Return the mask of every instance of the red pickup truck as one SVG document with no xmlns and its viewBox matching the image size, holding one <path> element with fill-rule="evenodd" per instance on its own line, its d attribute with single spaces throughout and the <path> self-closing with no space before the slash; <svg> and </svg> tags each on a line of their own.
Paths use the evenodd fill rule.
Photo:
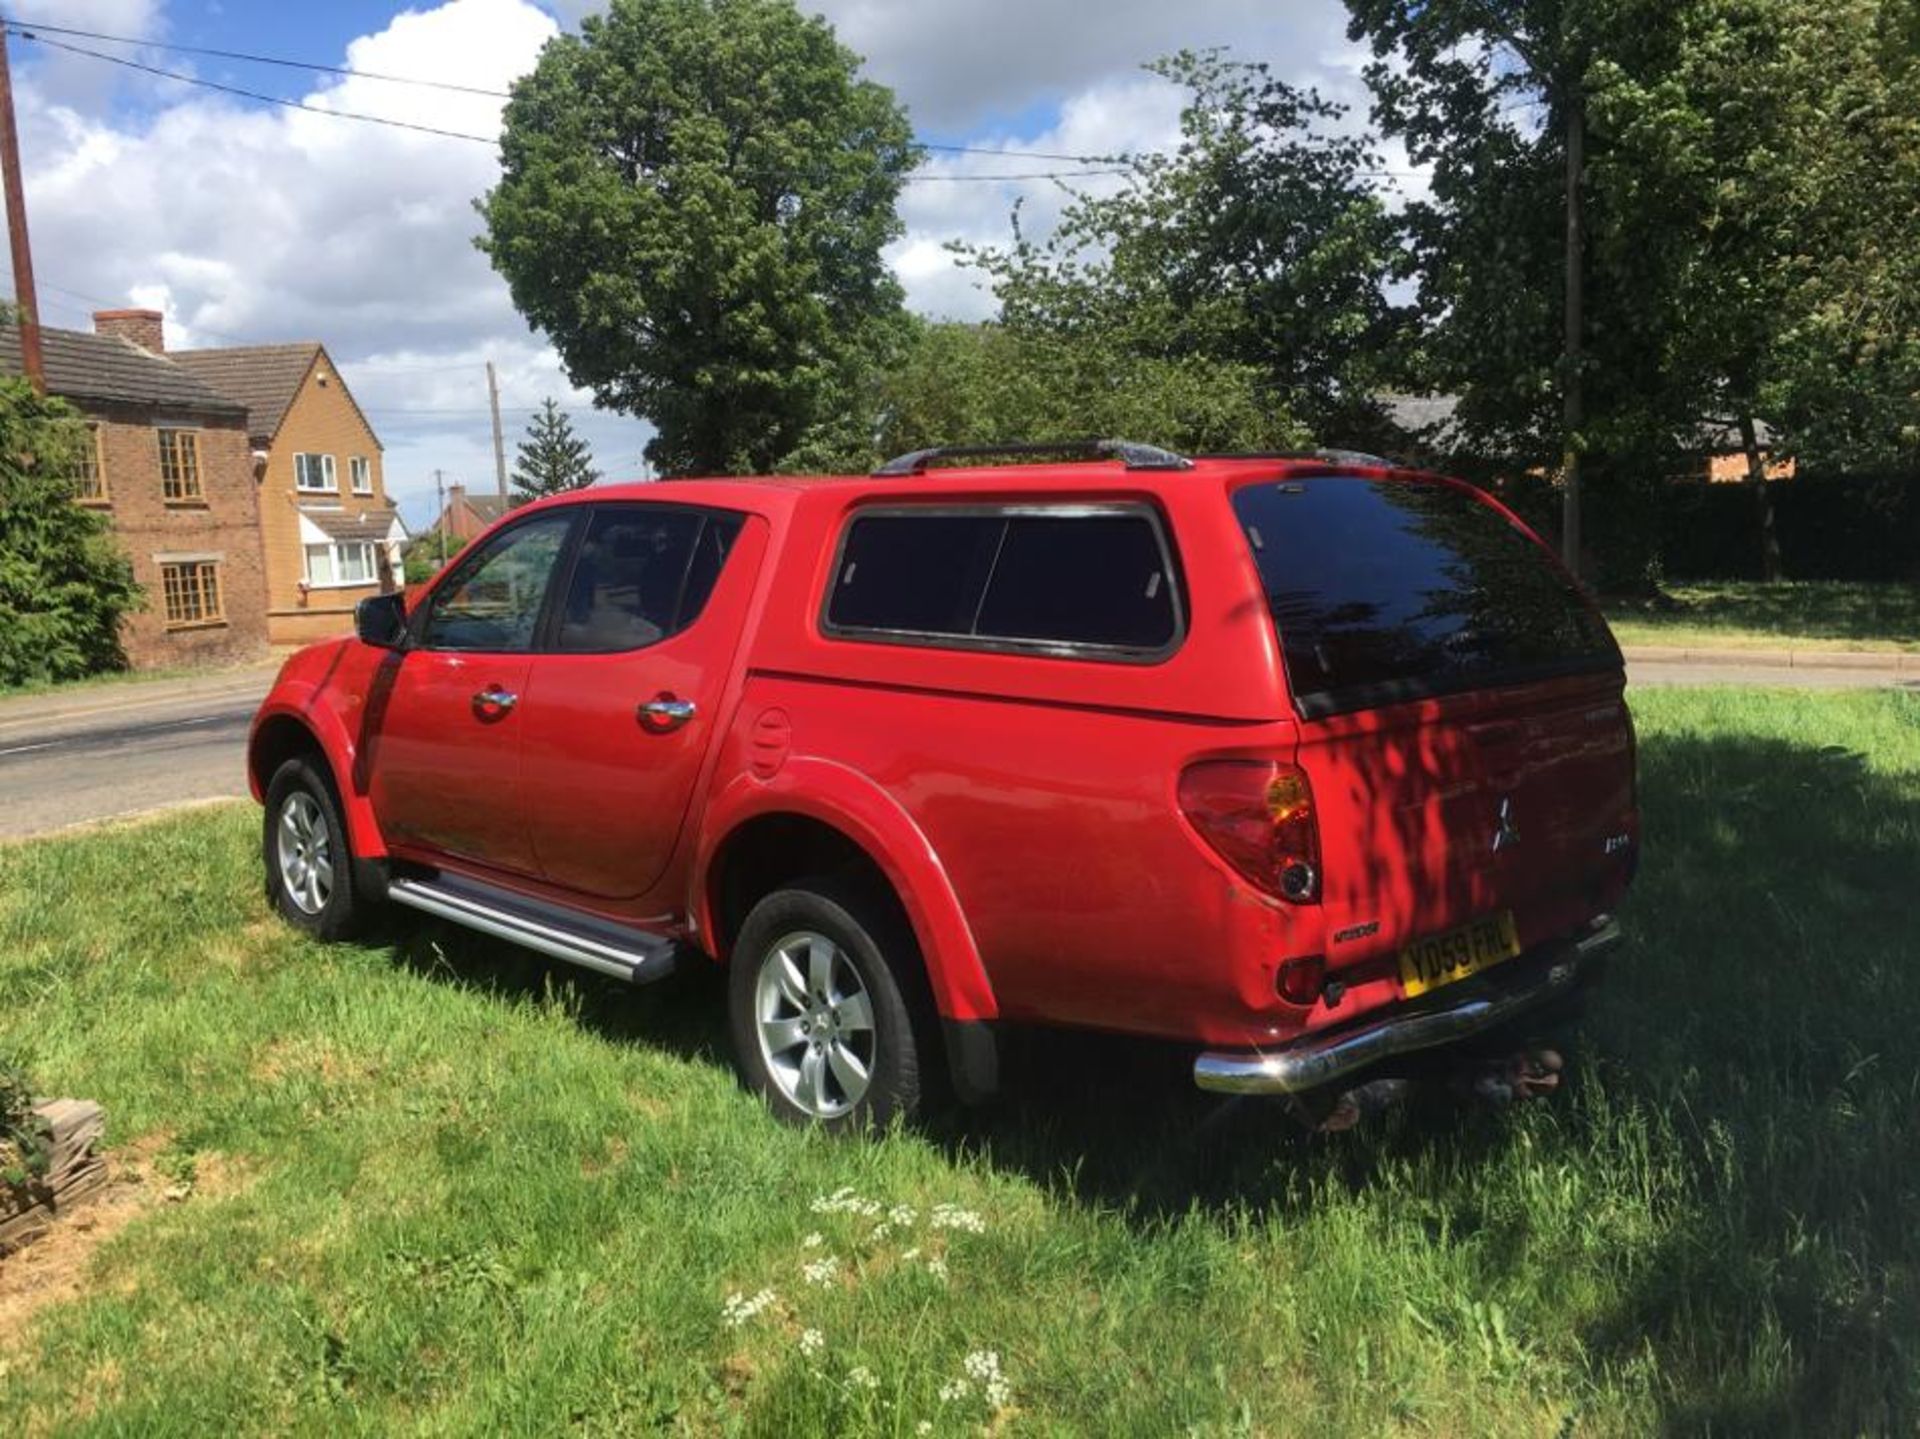
<svg viewBox="0 0 1920 1439">
<path fill-rule="evenodd" d="M 1190 1044 L 1199 1086 L 1232 1093 L 1338 1093 L 1391 1057 L 1457 1044 L 1581 986 L 1619 936 L 1612 918 L 1638 858 L 1634 743 L 1620 654 L 1602 618 L 1532 533 L 1483 492 L 1343 453 L 1188 459 L 1149 447 L 1104 441 L 1069 460 L 953 467 L 976 452 L 921 451 L 860 477 L 695 480 L 594 488 L 514 509 L 421 590 L 362 602 L 356 632 L 290 658 L 255 720 L 248 753 L 271 895 L 288 920 L 322 937 L 343 936 L 382 901 L 396 902 L 637 983 L 699 958 L 727 965 L 731 1035 L 743 1076 L 781 1116 L 849 1129 L 909 1114 L 948 1079 L 963 1098 L 994 1090 L 1002 1025 L 1082 1026 Z"/>
</svg>

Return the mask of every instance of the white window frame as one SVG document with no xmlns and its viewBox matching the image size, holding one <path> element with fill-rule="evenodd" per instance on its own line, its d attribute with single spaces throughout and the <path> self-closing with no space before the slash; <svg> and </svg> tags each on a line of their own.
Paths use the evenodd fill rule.
<svg viewBox="0 0 1920 1439">
<path fill-rule="evenodd" d="M 358 455 L 350 457 L 349 464 L 351 488 L 355 495 L 371 495 L 374 491 L 369 457 Z"/>
<path fill-rule="evenodd" d="M 362 588 L 379 583 L 379 566 L 375 548 L 380 542 L 368 540 L 351 540 L 302 545 L 302 554 L 304 584 L 309 589 Z M 343 561 L 348 551 L 360 551 L 364 562 L 365 578 L 343 578 L 346 567 Z M 313 577 L 315 550 L 326 551 L 328 580 L 317 580 Z"/>
<path fill-rule="evenodd" d="M 338 493 L 337 471 L 334 455 L 312 452 L 296 452 L 293 459 L 296 490 L 303 493 Z M 302 465 L 302 460 L 316 460 L 320 462 L 321 484 L 311 486 L 305 482 L 305 472 L 308 467 Z"/>
</svg>

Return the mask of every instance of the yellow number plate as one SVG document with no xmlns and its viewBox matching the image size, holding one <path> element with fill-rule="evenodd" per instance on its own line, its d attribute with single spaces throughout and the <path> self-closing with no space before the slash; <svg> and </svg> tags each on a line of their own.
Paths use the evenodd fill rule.
<svg viewBox="0 0 1920 1439">
<path fill-rule="evenodd" d="M 1518 955 L 1521 949 L 1511 912 L 1505 912 L 1457 929 L 1419 939 L 1400 950 L 1399 965 L 1405 996 L 1412 997 L 1465 978 Z"/>
</svg>

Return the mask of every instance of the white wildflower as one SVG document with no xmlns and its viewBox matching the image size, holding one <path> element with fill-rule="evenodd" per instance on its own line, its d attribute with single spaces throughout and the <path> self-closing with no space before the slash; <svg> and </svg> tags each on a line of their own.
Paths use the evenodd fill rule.
<svg viewBox="0 0 1920 1439">
<path fill-rule="evenodd" d="M 931 1213 L 929 1222 L 933 1228 L 980 1234 L 985 1232 L 985 1222 L 977 1212 L 949 1204 L 942 1204 L 934 1207 Z"/>
<path fill-rule="evenodd" d="M 809 1249 L 818 1248 L 825 1242 L 824 1237 L 820 1232 L 815 1231 L 808 1234 L 802 1241 L 802 1247 Z"/>
<path fill-rule="evenodd" d="M 997 1351 L 971 1351 L 963 1361 L 963 1366 L 969 1376 L 983 1382 L 999 1376 L 1000 1372 L 1000 1362 Z"/>
<path fill-rule="evenodd" d="M 831 1195 L 816 1197 L 810 1204 L 810 1210 L 817 1214 L 848 1213 L 870 1218 L 879 1216 L 883 1211 L 883 1206 L 877 1201 L 864 1198 L 850 1187 L 843 1187 Z"/>
<path fill-rule="evenodd" d="M 937 1392 L 942 1403 L 951 1403 L 963 1399 L 971 1392 L 971 1383 L 963 1378 L 957 1378 L 943 1384 Z"/>
<path fill-rule="evenodd" d="M 738 1329 L 757 1317 L 777 1302 L 777 1295 L 770 1289 L 764 1289 L 749 1298 L 737 1292 L 729 1294 L 723 1304 L 723 1321 L 728 1329 Z"/>
<path fill-rule="evenodd" d="M 927 1261 L 926 1266 L 927 1272 L 933 1277 L 943 1283 L 947 1282 L 949 1275 L 949 1269 L 946 1261 L 943 1257 L 935 1256 Z"/>
<path fill-rule="evenodd" d="M 872 1232 L 870 1238 L 875 1242 L 881 1242 L 888 1238 L 893 1230 L 889 1222 L 881 1222 Z"/>
<path fill-rule="evenodd" d="M 998 1351 L 984 1350 L 969 1353 L 962 1363 L 967 1374 L 981 1385 L 983 1395 L 990 1408 L 997 1410 L 1004 1408 L 1011 1402 L 1011 1386 L 1004 1377 Z"/>
<path fill-rule="evenodd" d="M 910 1263 L 919 1259 L 922 1251 L 917 1245 L 907 1250 L 901 1255 L 901 1259 L 905 1262 Z"/>
<path fill-rule="evenodd" d="M 888 1212 L 887 1220 L 890 1225 L 897 1227 L 910 1227 L 916 1222 L 917 1214 L 913 1207 L 906 1205 L 895 1205 Z"/>
<path fill-rule="evenodd" d="M 879 1386 L 879 1380 L 868 1367 L 861 1365 L 850 1370 L 847 1377 L 848 1383 L 854 1387 L 869 1390 L 876 1390 Z"/>
<path fill-rule="evenodd" d="M 932 1421 L 923 1419 L 917 1423 L 915 1431 L 916 1435 L 921 1436 L 931 1435 L 934 1427 Z"/>
<path fill-rule="evenodd" d="M 817 1354 L 824 1346 L 824 1336 L 821 1331 L 815 1328 L 807 1328 L 801 1334 L 798 1341 L 798 1346 L 803 1356 L 811 1357 Z"/>
<path fill-rule="evenodd" d="M 803 1265 L 803 1275 L 807 1283 L 823 1287 L 833 1284 L 838 1275 L 840 1261 L 836 1256 L 828 1254 L 817 1260 L 809 1261 Z"/>
</svg>

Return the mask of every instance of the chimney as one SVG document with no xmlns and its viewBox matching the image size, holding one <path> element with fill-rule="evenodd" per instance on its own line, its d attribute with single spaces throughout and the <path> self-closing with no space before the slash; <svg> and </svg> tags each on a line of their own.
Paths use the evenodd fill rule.
<svg viewBox="0 0 1920 1439">
<path fill-rule="evenodd" d="M 132 308 L 96 311 L 93 315 L 94 329 L 97 334 L 123 338 L 154 354 L 164 354 L 163 314 L 157 310 Z"/>
</svg>

